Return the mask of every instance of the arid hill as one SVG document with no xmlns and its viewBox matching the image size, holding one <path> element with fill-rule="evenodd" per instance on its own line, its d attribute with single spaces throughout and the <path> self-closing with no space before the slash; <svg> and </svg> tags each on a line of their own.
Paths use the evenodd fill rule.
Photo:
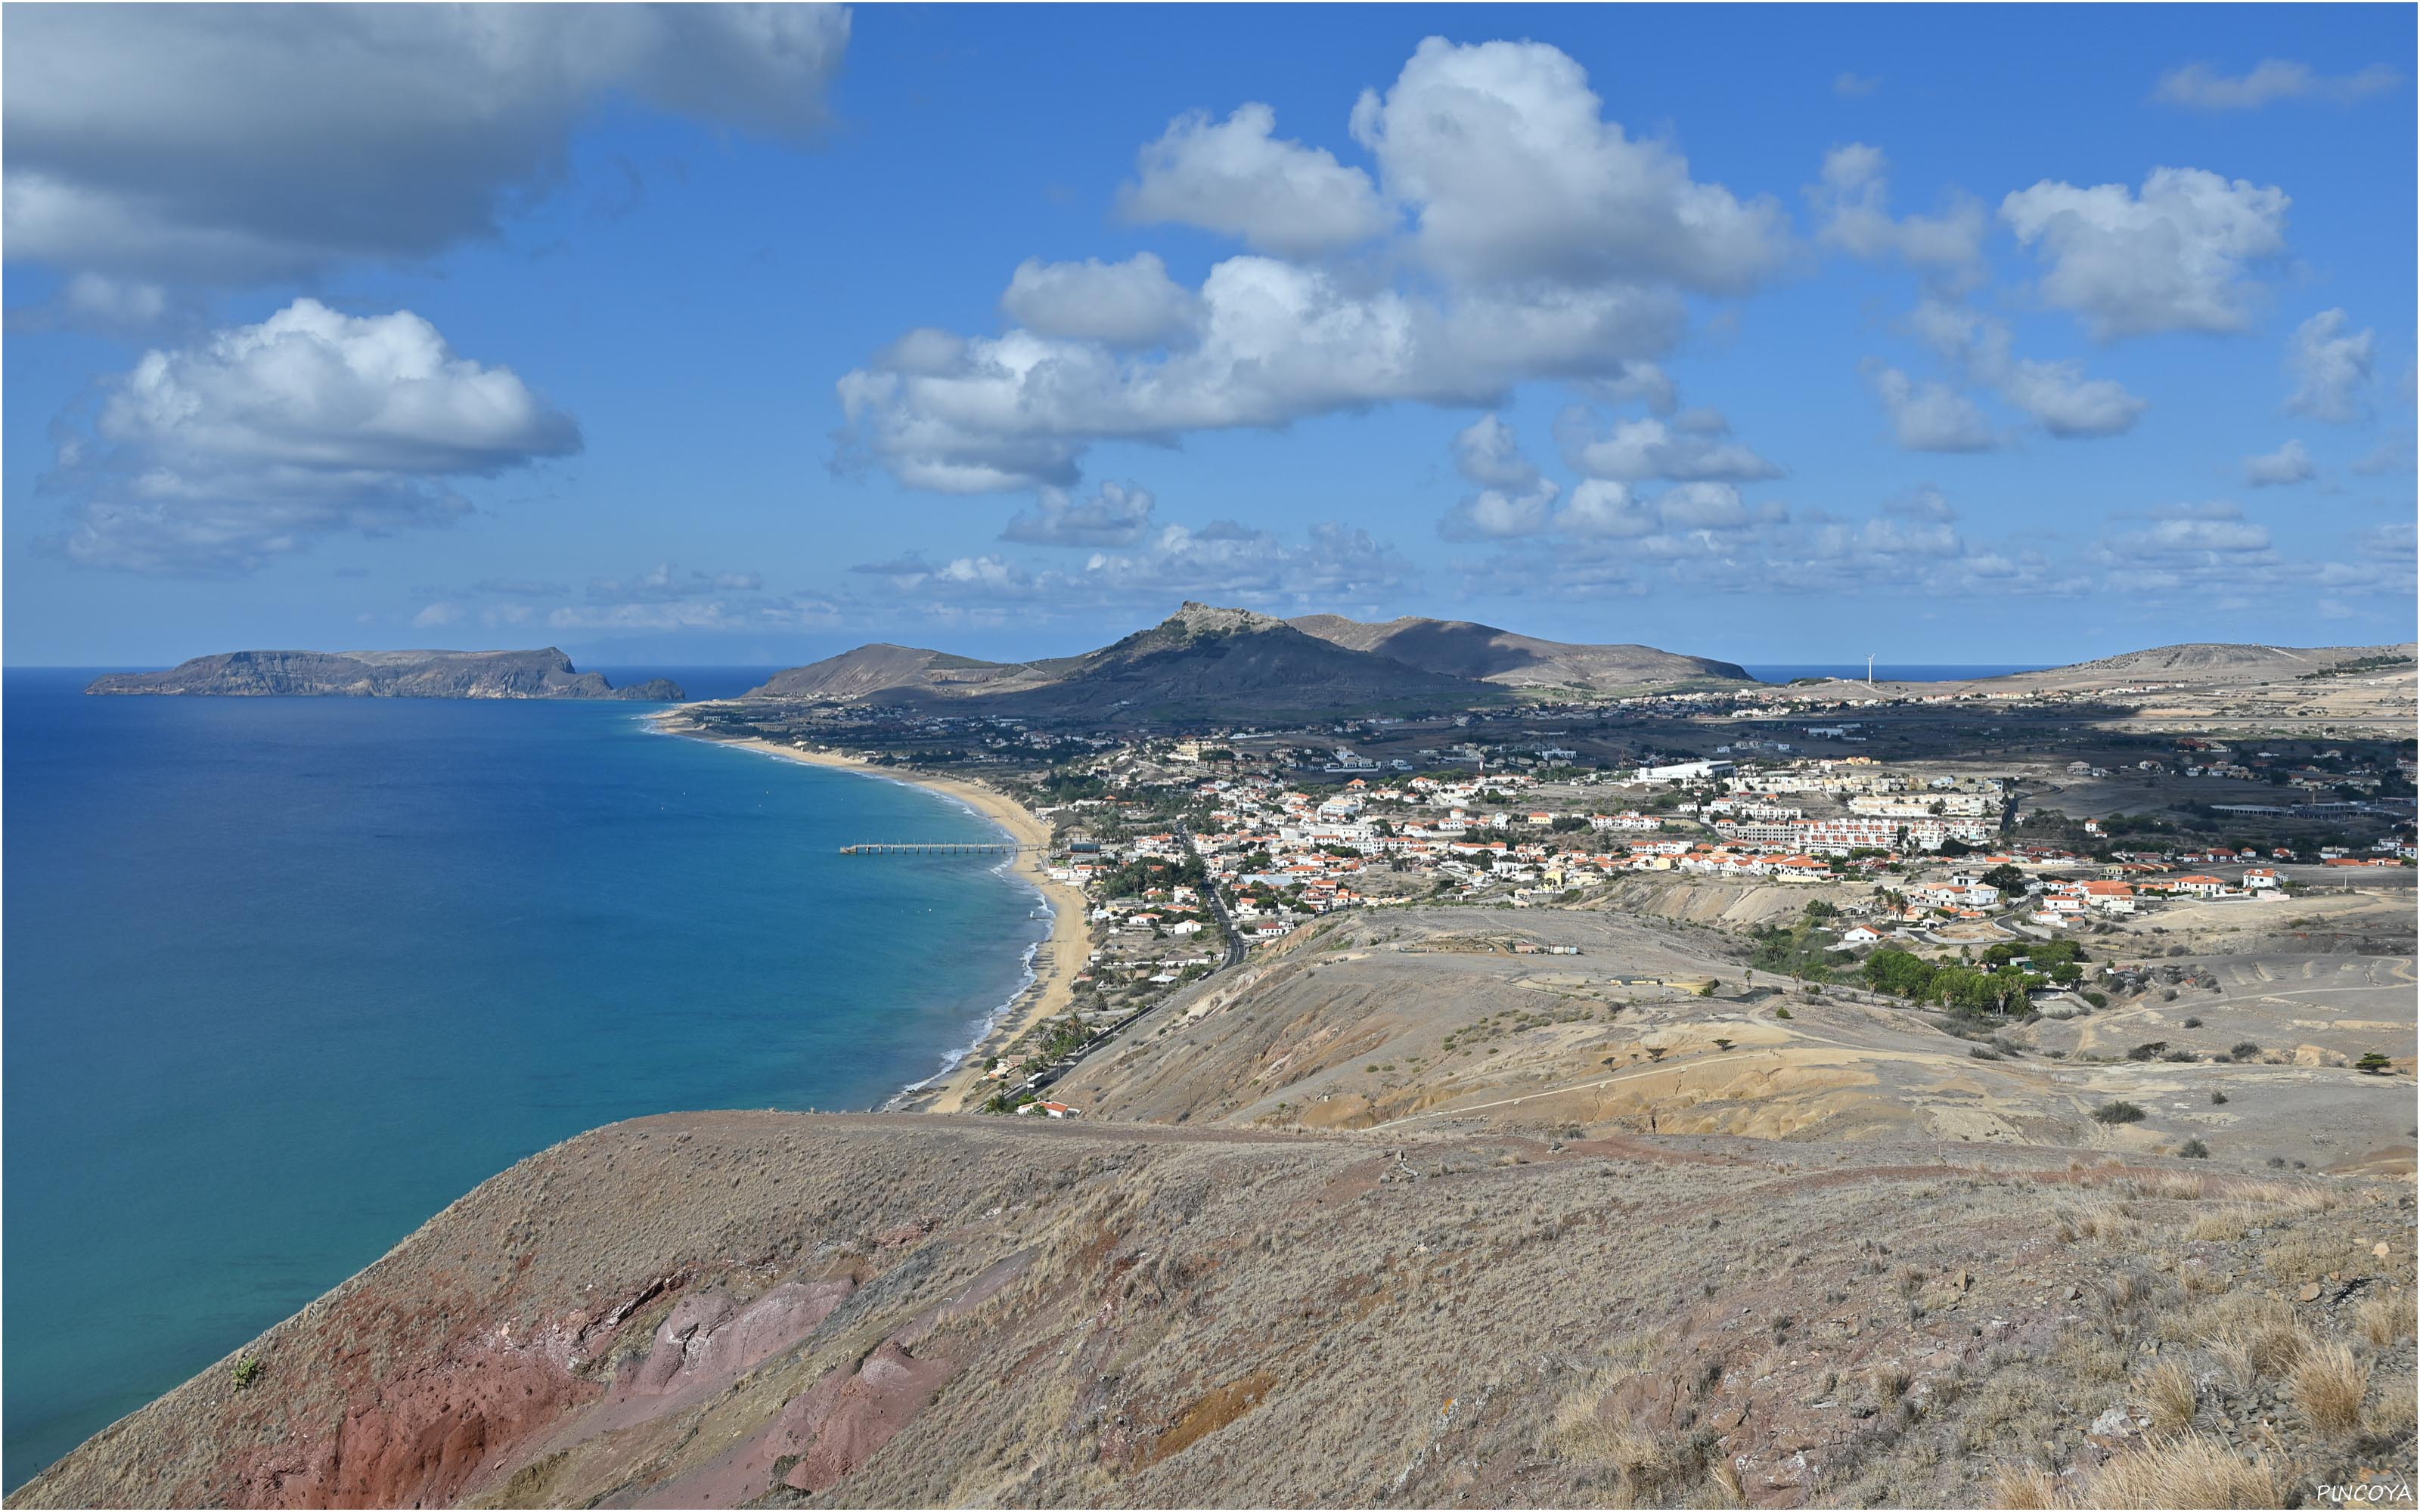
<svg viewBox="0 0 2420 1512">
<path fill-rule="evenodd" d="M 814 699 L 837 702 L 885 702 L 884 695 L 969 696 L 1035 686 L 1049 680 L 1050 673 L 1032 664 L 986 662 L 934 650 L 876 642 L 814 663 L 778 672 L 747 696 Z"/>
<path fill-rule="evenodd" d="M 2289 1489 L 2412 1465 L 2409 1188 L 2205 1177 L 2056 1151 L 1474 1134 L 1402 1138 L 915 1116 L 722 1113 L 657 1117 L 588 1134 L 520 1165 L 451 1207 L 376 1265 L 194 1381 L 92 1440 L 12 1497 L 15 1505 L 1097 1505 L 2278 1504 Z"/>
<path fill-rule="evenodd" d="M 2215 643 L 2183 643 L 2133 652 L 2027 675 L 2043 679 L 2064 675 L 2157 674 L 2186 678 L 2248 677 L 2257 679 L 2313 671 L 2362 657 L 2412 656 L 2412 645 L 2389 646 L 2291 648 L 2255 644 Z"/>
<path fill-rule="evenodd" d="M 661 678 L 617 690 L 600 672 L 578 672 L 566 653 L 551 647 L 538 650 L 473 652 L 440 651 L 347 652 L 247 651 L 195 657 L 163 672 L 107 674 L 88 685 L 86 693 L 101 695 L 272 696 L 487 699 L 598 698 L 673 702 L 686 697 L 680 687 Z"/>
<path fill-rule="evenodd" d="M 2412 645 L 2288 648 L 2254 644 L 2188 643 L 2147 649 L 2075 664 L 1978 680 L 1966 684 L 1881 684 L 1892 692 L 1953 691 L 1962 688 L 2073 690 L 2084 691 L 2123 685 L 2157 684 L 2215 689 L 2268 684 L 2288 685 L 2372 660 L 2387 671 L 2398 662 L 2408 672 L 2413 650 Z"/>
<path fill-rule="evenodd" d="M 1355 650 L 1369 652 L 1425 671 L 1520 687 L 1566 687 L 1606 690 L 1701 679 L 1749 680 L 1745 670 L 1734 664 L 1633 644 L 1572 644 L 1543 640 L 1481 624 L 1406 616 L 1376 625 L 1322 613 L 1287 622 L 1309 634 Z"/>
</svg>

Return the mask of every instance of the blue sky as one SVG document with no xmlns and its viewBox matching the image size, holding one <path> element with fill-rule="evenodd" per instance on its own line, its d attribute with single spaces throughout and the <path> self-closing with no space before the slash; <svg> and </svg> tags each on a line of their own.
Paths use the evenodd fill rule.
<svg viewBox="0 0 2420 1512">
<path fill-rule="evenodd" d="M 941 8 L 288 11 L 11 6 L 7 12 L 6 658 L 12 664 L 155 664 L 233 646 L 559 645 L 596 662 L 795 662 L 873 638 L 1022 656 L 1094 645 L 1196 597 L 1283 612 L 1425 613 L 1748 660 L 2053 661 L 2192 639 L 2334 644 L 2409 640 L 2413 625 L 2413 12 L 2408 8 Z"/>
</svg>

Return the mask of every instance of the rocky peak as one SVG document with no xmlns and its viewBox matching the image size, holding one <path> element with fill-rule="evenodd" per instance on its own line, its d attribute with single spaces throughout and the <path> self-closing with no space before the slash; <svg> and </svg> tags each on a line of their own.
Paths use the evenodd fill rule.
<svg viewBox="0 0 2420 1512">
<path fill-rule="evenodd" d="M 1246 609 L 1218 607 L 1187 600 L 1159 628 L 1192 637 L 1280 631 L 1291 628 L 1284 621 Z"/>
</svg>

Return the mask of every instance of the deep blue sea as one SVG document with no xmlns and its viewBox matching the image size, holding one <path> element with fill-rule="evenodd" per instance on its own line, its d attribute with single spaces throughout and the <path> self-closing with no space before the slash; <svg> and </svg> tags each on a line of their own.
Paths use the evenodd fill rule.
<svg viewBox="0 0 2420 1512">
<path fill-rule="evenodd" d="M 186 1378 L 371 1260 L 482 1179 L 577 1131 L 639 1114 L 698 1107 L 865 1107 L 937 1070 L 1022 982 L 1029 949 L 1046 933 L 1035 896 L 980 858 L 878 859 L 837 856 L 854 839 L 989 837 L 988 822 L 924 790 L 649 732 L 642 704 L 578 702 L 82 697 L 90 671 L 10 670 L 4 674 L 5 870 L 0 1316 L 5 1364 L 5 1483 L 11 1489 L 85 1436 Z M 751 670 L 605 669 L 613 679 L 672 674 L 698 697 L 735 692 L 762 679 Z"/>
<path fill-rule="evenodd" d="M 2038 665 L 1896 665 L 1877 662 L 1871 673 L 1875 681 L 1931 682 L 1962 681 L 2045 670 Z M 1784 684 L 1802 677 L 1835 677 L 1862 680 L 1867 676 L 1866 663 L 1851 664 L 1744 665 L 1744 670 L 1759 681 L 1770 684 Z"/>
</svg>

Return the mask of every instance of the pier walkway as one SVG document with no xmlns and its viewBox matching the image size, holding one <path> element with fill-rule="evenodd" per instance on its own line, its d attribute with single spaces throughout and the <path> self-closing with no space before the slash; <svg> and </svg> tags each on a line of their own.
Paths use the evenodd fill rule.
<svg viewBox="0 0 2420 1512">
<path fill-rule="evenodd" d="M 985 855 L 1014 856 L 1021 853 L 1045 851 L 1048 847 L 1039 844 L 1004 841 L 949 841 L 917 842 L 878 841 L 849 844 L 840 848 L 840 855 L 874 855 L 936 856 L 940 855 Z"/>
</svg>

